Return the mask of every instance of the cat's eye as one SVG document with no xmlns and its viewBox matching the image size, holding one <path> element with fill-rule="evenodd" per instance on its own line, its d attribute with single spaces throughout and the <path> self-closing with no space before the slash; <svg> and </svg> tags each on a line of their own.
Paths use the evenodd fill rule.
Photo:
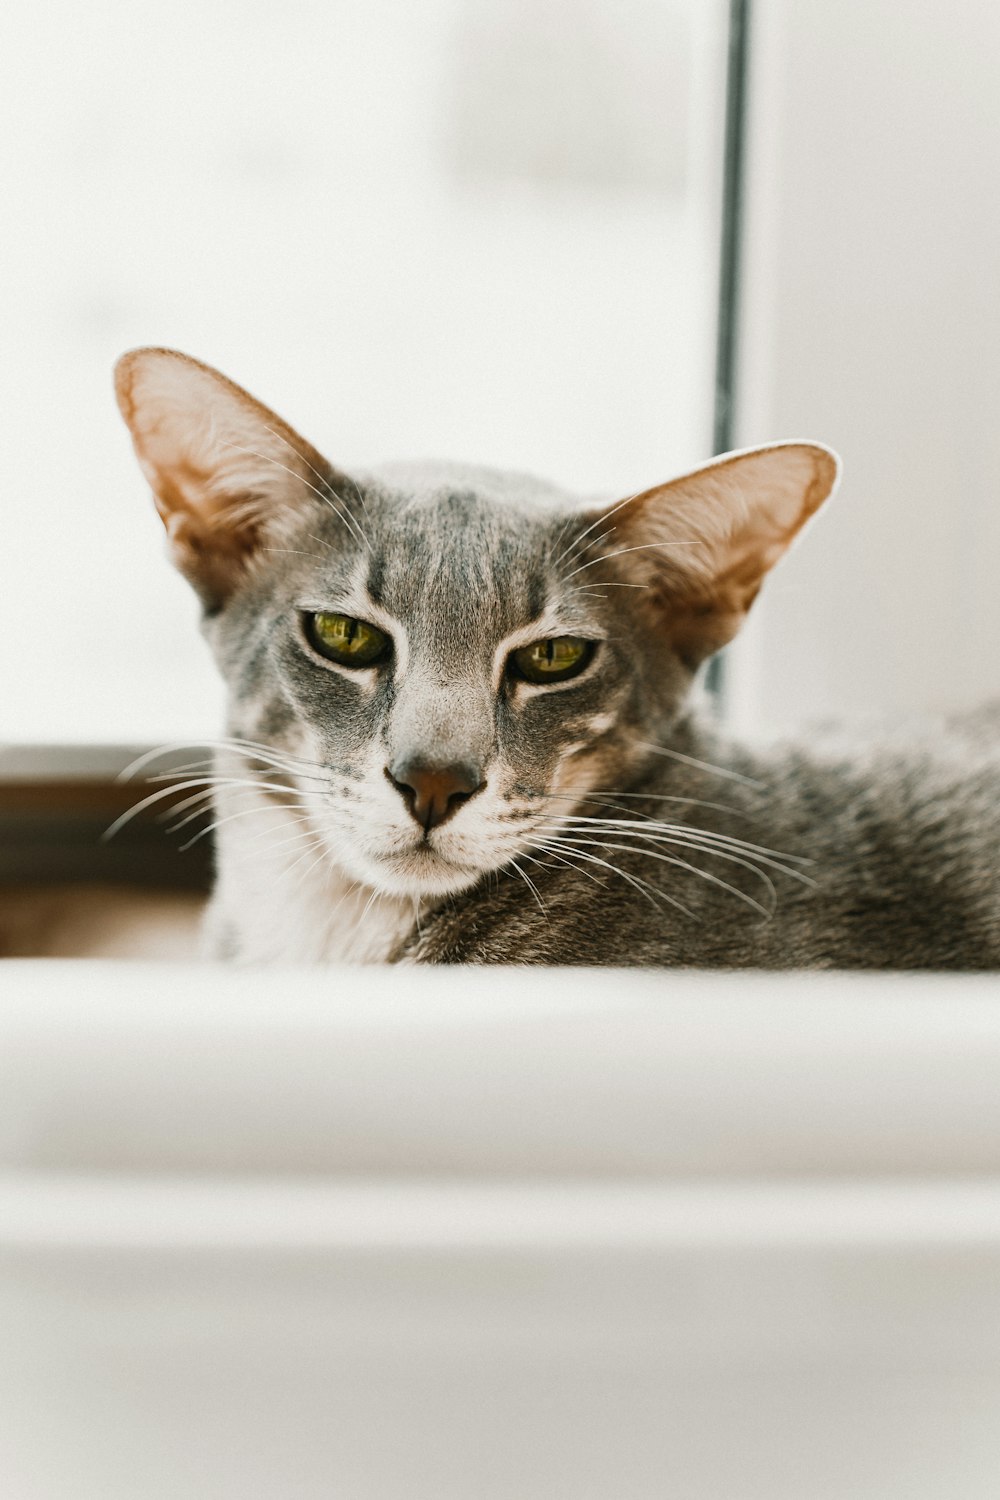
<svg viewBox="0 0 1000 1500">
<path fill-rule="evenodd" d="M 596 643 L 578 637 L 562 636 L 539 640 L 512 652 L 508 660 L 509 669 L 515 676 L 533 683 L 552 683 L 569 679 L 581 673 L 593 658 Z"/>
<path fill-rule="evenodd" d="M 387 659 L 391 651 L 391 640 L 385 633 L 367 622 L 337 613 L 320 611 L 304 615 L 305 630 L 310 643 L 316 651 L 328 659 L 340 665 L 359 668 L 377 665 Z"/>
</svg>

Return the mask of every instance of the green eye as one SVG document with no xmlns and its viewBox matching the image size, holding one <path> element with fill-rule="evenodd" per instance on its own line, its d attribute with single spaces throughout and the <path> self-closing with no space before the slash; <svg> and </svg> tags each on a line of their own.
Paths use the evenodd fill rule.
<svg viewBox="0 0 1000 1500">
<path fill-rule="evenodd" d="M 312 646 L 323 656 L 341 665 L 352 667 L 368 667 L 384 661 L 391 651 L 391 639 L 382 631 L 363 621 L 339 614 L 321 611 L 304 615 L 306 632 Z"/>
<path fill-rule="evenodd" d="M 513 652 L 508 662 L 515 675 L 533 683 L 549 683 L 568 679 L 583 671 L 593 657 L 595 646 L 594 642 L 571 636 L 565 636 L 540 640 Z"/>
</svg>

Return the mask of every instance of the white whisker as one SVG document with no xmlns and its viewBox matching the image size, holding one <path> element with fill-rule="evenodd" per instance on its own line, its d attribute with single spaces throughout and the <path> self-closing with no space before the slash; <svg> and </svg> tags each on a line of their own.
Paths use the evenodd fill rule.
<svg viewBox="0 0 1000 1500">
<path fill-rule="evenodd" d="M 219 828 L 235 821 L 251 816 L 263 817 L 269 813 L 273 816 L 281 813 L 294 815 L 296 821 L 305 822 L 300 809 L 287 806 L 270 804 L 240 810 L 216 819 L 180 846 L 182 853 Z M 183 820 L 181 826 L 190 821 L 190 817 Z M 265 828 L 264 833 L 271 831 Z M 191 817 L 199 816 L 195 813 Z"/>
<path fill-rule="evenodd" d="M 631 830 L 644 836 L 651 836 L 655 834 L 674 835 L 734 848 L 743 853 L 752 853 L 798 864 L 811 864 L 812 860 L 805 856 L 789 854 L 723 833 L 686 824 L 674 824 L 650 820 L 638 823 L 631 819 L 612 819 L 589 815 L 577 817 L 571 814 L 555 814 L 562 826 L 578 826 L 584 829 L 610 827 L 616 831 Z"/>
<path fill-rule="evenodd" d="M 681 548 L 704 545 L 696 540 L 681 540 L 671 542 L 639 544 L 632 546 L 618 549 L 609 553 L 602 554 L 579 566 L 567 574 L 567 578 L 571 578 L 585 570 L 616 557 L 642 550 L 673 550 Z"/>
<path fill-rule="evenodd" d="M 576 536 L 574 544 L 578 544 L 599 526 L 607 522 L 614 515 L 638 497 L 643 491 L 636 491 L 602 512 L 591 524 Z M 565 557 L 565 551 L 560 557 Z M 611 530 L 618 529 L 612 526 Z M 572 546 L 566 550 L 572 550 Z"/>
<path fill-rule="evenodd" d="M 574 845 L 573 852 L 576 858 L 602 866 L 620 877 L 640 891 L 655 905 L 655 898 L 665 901 L 694 920 L 695 914 L 680 901 L 655 886 L 609 862 Z M 552 843 L 536 840 L 536 847 L 549 852 L 562 852 L 564 846 L 561 840 L 553 847 Z"/>
<path fill-rule="evenodd" d="M 639 855 L 681 868 L 722 888 L 752 907 L 766 917 L 773 916 L 773 907 L 769 910 L 747 893 L 740 890 L 718 876 L 674 855 L 669 855 L 633 844 L 610 843 L 603 840 L 579 840 L 571 836 L 564 840 L 574 848 L 582 847 L 607 849 Z M 776 903 L 777 897 L 772 883 L 767 875 L 738 857 L 714 851 L 717 855 L 750 870 L 760 877 Z M 674 841 L 682 847 L 698 847 L 679 841 Z"/>
<path fill-rule="evenodd" d="M 200 777 L 169 785 L 142 799 L 117 818 L 102 835 L 102 841 L 108 841 L 123 827 L 147 808 L 178 792 L 190 790 L 196 787 L 248 787 L 258 790 L 269 790 L 287 795 L 291 790 L 286 786 L 276 783 L 224 777 Z"/>
<path fill-rule="evenodd" d="M 346 509 L 346 502 L 333 488 L 330 475 L 321 473 L 291 441 L 282 433 L 267 425 L 266 430 L 284 444 L 310 471 L 319 482 L 324 491 L 329 490 Z M 358 524 L 358 529 L 366 545 L 371 549 L 367 538 Z M 355 483 L 355 490 L 364 505 L 363 498 Z"/>
<path fill-rule="evenodd" d="M 329 482 L 325 481 L 326 488 L 330 493 L 321 491 L 301 474 L 269 455 L 229 441 L 225 446 L 271 464 L 291 476 L 313 493 L 350 528 L 356 538 L 371 552 L 371 546 L 365 534 L 356 521 L 337 496 Z M 331 494 L 341 503 L 335 504 Z"/>
<path fill-rule="evenodd" d="M 590 540 L 584 549 L 584 539 L 587 533 L 571 542 L 557 560 L 557 564 L 566 561 L 575 561 L 581 550 L 592 550 L 608 539 L 617 528 L 612 526 L 604 532 Z"/>
<path fill-rule="evenodd" d="M 162 744 L 138 756 L 119 772 L 116 781 L 121 782 L 129 780 L 139 771 L 156 759 L 191 749 L 213 751 L 254 751 L 253 757 L 298 774 L 301 768 L 329 773 L 328 769 L 279 749 L 256 741 L 240 738 L 231 737 L 212 740 L 173 742 Z M 192 764 L 196 766 L 208 763 L 207 759 Z M 181 767 L 174 770 L 183 770 L 187 768 Z"/>
<path fill-rule="evenodd" d="M 549 859 L 566 868 L 575 869 L 602 888 L 606 890 L 606 882 L 591 872 L 576 865 L 567 858 L 554 855 L 550 850 L 548 855 Z M 532 855 L 522 852 L 519 857 L 527 860 L 540 868 L 545 868 L 542 862 L 536 859 Z"/>
<path fill-rule="evenodd" d="M 764 783 L 733 770 L 700 760 L 669 747 L 654 744 L 650 742 L 642 742 L 640 748 L 671 758 L 694 767 L 760 790 L 766 789 Z"/>
<path fill-rule="evenodd" d="M 548 922 L 548 915 L 547 910 L 538 892 L 537 888 L 527 874 L 519 865 L 516 859 L 511 859 L 508 863 L 507 867 L 513 869 L 520 877 L 531 892 L 535 900 L 546 919 Z"/>
<path fill-rule="evenodd" d="M 571 585 L 568 592 L 581 592 L 602 594 L 604 589 L 613 587 L 642 590 L 649 590 L 650 584 L 608 580 L 592 583 L 586 583 L 582 585 Z"/>
<path fill-rule="evenodd" d="M 324 561 L 317 554 L 301 549 L 267 546 L 262 546 L 259 550 L 263 552 L 278 553 L 289 555 L 298 555 L 308 557 L 315 561 Z"/>
<path fill-rule="evenodd" d="M 574 799 L 579 803 L 593 803 L 600 806 L 615 807 L 619 804 L 597 800 L 602 797 L 620 797 L 641 800 L 674 802 L 687 807 L 702 807 L 746 819 L 751 816 L 748 811 L 729 805 L 681 794 L 659 794 L 595 788 L 590 794 L 581 796 L 579 792 L 551 792 L 546 795 L 552 798 Z M 633 816 L 645 819 L 653 816 L 626 807 L 619 809 Z"/>
</svg>

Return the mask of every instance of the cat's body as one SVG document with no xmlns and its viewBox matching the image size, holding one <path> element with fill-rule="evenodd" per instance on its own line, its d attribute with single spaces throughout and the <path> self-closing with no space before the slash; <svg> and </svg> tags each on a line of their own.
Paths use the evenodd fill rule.
<svg viewBox="0 0 1000 1500">
<path fill-rule="evenodd" d="M 347 961 L 638 964 L 733 967 L 1000 967 L 1000 713 L 974 715 L 933 732 L 850 745 L 833 737 L 755 752 L 730 744 L 688 704 L 697 665 L 736 631 L 766 572 L 833 487 L 836 460 L 818 444 L 788 443 L 729 457 L 682 479 L 612 505 L 586 507 L 547 484 L 492 471 L 420 466 L 345 479 L 282 422 L 215 373 L 171 351 L 137 351 L 119 365 L 119 398 L 180 565 L 205 602 L 205 630 L 229 687 L 229 726 L 212 774 L 190 782 L 213 797 L 219 877 L 208 924 L 213 953 L 243 961 Z"/>
<path fill-rule="evenodd" d="M 438 903 L 371 894 L 322 860 L 304 875 L 292 816 L 271 808 L 266 816 L 287 824 L 285 845 L 271 850 L 252 816 L 218 829 L 220 878 L 210 918 L 211 952 L 250 961 L 549 963 L 784 968 L 1000 968 L 1000 706 L 946 722 L 929 721 L 852 737 L 816 735 L 753 753 L 726 740 L 706 715 L 678 724 L 670 745 L 707 765 L 703 768 L 663 756 L 617 800 L 620 810 L 597 805 L 593 812 L 634 826 L 595 827 L 590 855 L 614 862 L 617 875 L 595 864 L 571 868 L 557 855 L 523 862 L 536 894 L 512 870 Z M 756 866 L 775 888 L 733 861 L 743 855 L 723 845 L 717 855 L 642 835 L 643 820 L 664 820 L 664 797 L 692 799 L 670 804 L 670 823 L 730 835 L 806 862 L 788 864 L 805 878 L 787 876 L 763 860 Z M 688 909 L 684 913 L 625 878 L 658 886 Z M 660 863 L 660 857 L 684 859 L 714 878 Z M 723 881 L 766 908 L 760 911 L 713 881 Z"/>
</svg>

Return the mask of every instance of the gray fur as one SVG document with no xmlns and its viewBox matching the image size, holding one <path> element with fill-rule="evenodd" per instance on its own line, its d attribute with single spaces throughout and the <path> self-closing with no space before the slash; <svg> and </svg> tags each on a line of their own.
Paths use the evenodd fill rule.
<svg viewBox="0 0 1000 1500">
<path fill-rule="evenodd" d="M 851 753 L 826 752 L 820 744 L 789 744 L 756 756 L 728 742 L 710 725 L 691 716 L 676 726 L 669 744 L 757 779 L 756 788 L 670 761 L 654 765 L 629 785 L 641 795 L 629 803 L 629 817 L 663 816 L 657 797 L 667 793 L 727 803 L 729 814 L 689 808 L 684 823 L 731 832 L 774 849 L 808 855 L 809 886 L 771 870 L 776 896 L 773 914 L 763 917 L 728 894 L 676 869 L 658 879 L 643 852 L 613 854 L 619 869 L 656 882 L 682 898 L 692 915 L 660 912 L 617 879 L 609 878 L 604 889 L 567 868 L 532 871 L 546 914 L 533 907 L 513 882 L 465 897 L 410 939 L 397 954 L 425 961 L 521 962 L 741 968 L 992 969 L 1000 966 L 1000 887 L 996 851 L 1000 846 L 1000 704 L 988 712 L 920 728 L 922 739 L 884 749 L 859 740 Z M 688 854 L 688 858 L 760 898 L 760 885 L 746 874 L 708 856 Z"/>
<path fill-rule="evenodd" d="M 220 884 L 212 919 L 217 951 L 236 956 L 290 956 L 288 947 L 250 943 L 263 913 L 243 893 L 255 853 L 243 834 L 261 818 L 281 813 L 313 861 L 294 879 L 267 876 L 275 932 L 298 921 L 309 897 L 312 922 L 337 927 L 336 890 L 361 891 L 350 921 L 378 922 L 380 896 L 404 914 L 384 955 L 395 961 L 805 968 L 991 968 L 1000 965 L 1000 710 L 854 742 L 831 734 L 755 752 L 731 743 L 690 705 L 703 608 L 693 611 L 682 650 L 671 635 L 684 553 L 620 555 L 623 534 L 594 507 L 527 477 L 469 468 L 402 465 L 347 481 L 329 469 L 320 485 L 288 479 L 279 528 L 255 549 L 230 594 L 209 600 L 204 627 L 229 690 L 229 745 L 219 752 L 217 799 Z M 383 772 L 404 757 L 481 766 L 486 786 L 443 827 L 421 836 Z M 300 611 L 330 609 L 392 623 L 400 644 L 389 667 L 355 673 L 320 662 L 304 643 Z M 534 629 L 599 641 L 593 667 L 568 682 L 525 691 L 496 671 L 503 640 Z M 299 938 L 292 956 L 329 956 L 331 948 Z M 184 553 L 186 571 L 196 574 L 203 539 Z M 279 845 L 259 843 L 261 867 Z M 262 789 L 248 807 L 246 783 Z"/>
<path fill-rule="evenodd" d="M 625 588 L 589 593 L 572 604 L 581 635 L 598 626 L 608 632 L 606 669 L 585 682 L 536 696 L 518 716 L 500 713 L 483 668 L 499 638 L 537 615 L 563 583 L 552 561 L 566 541 L 566 519 L 580 513 L 570 501 L 550 512 L 523 501 L 525 484 L 497 475 L 417 490 L 412 474 L 406 490 L 370 479 L 350 505 L 376 552 L 379 602 L 408 626 L 412 654 L 410 682 L 400 689 L 388 678 L 373 702 L 361 701 L 352 683 L 315 669 L 290 638 L 288 599 L 333 594 L 365 552 L 335 515 L 311 516 L 306 529 L 332 549 L 326 554 L 304 534 L 296 540 L 315 556 L 275 555 L 209 629 L 232 692 L 230 732 L 294 750 L 303 718 L 322 741 L 321 763 L 351 777 L 352 751 L 380 734 L 391 748 L 404 742 L 445 760 L 499 751 L 527 798 L 549 781 L 557 754 L 593 715 L 612 712 L 615 724 L 591 747 L 606 769 L 583 815 L 621 817 L 636 829 L 593 827 L 594 847 L 566 843 L 565 858 L 586 852 L 617 867 L 571 867 L 544 853 L 526 867 L 539 899 L 512 870 L 491 875 L 427 911 L 393 958 L 445 962 L 640 964 L 739 967 L 994 967 L 1000 960 L 1000 883 L 995 852 L 1000 845 L 1000 715 L 929 727 L 893 744 L 789 745 L 756 755 L 726 742 L 712 724 L 682 710 L 691 678 L 648 631 L 634 597 Z M 774 887 L 719 853 L 655 843 L 642 837 L 642 822 L 666 817 L 672 825 L 721 833 L 810 863 L 796 866 L 811 884 L 760 863 Z M 656 856 L 678 855 L 772 909 L 764 916 L 732 893 Z M 658 742 L 696 760 L 738 772 L 744 782 L 636 746 Z M 658 899 L 657 888 L 684 904 L 686 913 Z"/>
</svg>

